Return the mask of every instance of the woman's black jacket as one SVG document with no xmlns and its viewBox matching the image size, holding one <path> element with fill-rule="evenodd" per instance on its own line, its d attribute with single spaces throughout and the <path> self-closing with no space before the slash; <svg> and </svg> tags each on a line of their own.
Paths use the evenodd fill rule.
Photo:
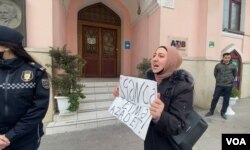
<svg viewBox="0 0 250 150">
<path fill-rule="evenodd" d="M 177 70 L 168 78 L 162 80 L 162 81 L 158 86 L 158 93 L 160 93 L 160 99 L 164 102 L 165 106 L 159 121 L 156 123 L 151 122 L 148 130 L 144 144 L 144 150 L 174 150 L 169 139 L 169 135 L 177 135 L 180 131 L 184 124 L 185 120 L 192 109 L 193 101 L 193 92 L 194 86 L 192 77 L 187 71 L 183 70 Z M 148 79 L 154 79 L 154 76 L 151 70 L 147 73 Z"/>
</svg>

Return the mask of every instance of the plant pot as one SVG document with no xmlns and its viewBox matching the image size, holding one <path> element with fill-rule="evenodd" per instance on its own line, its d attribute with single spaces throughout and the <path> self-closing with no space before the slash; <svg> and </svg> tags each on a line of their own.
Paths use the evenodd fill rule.
<svg viewBox="0 0 250 150">
<path fill-rule="evenodd" d="M 235 113 L 232 108 L 232 106 L 236 104 L 236 101 L 240 98 L 236 97 L 230 97 L 229 102 L 229 104 L 227 110 L 225 114 L 228 115 L 235 115 Z M 219 103 L 222 107 L 223 101 L 223 97 L 220 97 L 219 99 Z"/>
<path fill-rule="evenodd" d="M 233 105 L 235 105 L 238 98 L 239 97 L 230 97 L 229 103 L 226 113 L 226 115 L 235 115 L 235 113 L 232 108 Z"/>
<path fill-rule="evenodd" d="M 59 111 L 59 115 L 66 114 L 70 112 L 71 111 L 67 110 L 68 109 L 70 104 L 69 104 L 68 100 L 69 102 L 69 98 L 64 96 L 55 96 L 55 97 L 57 100 L 58 109 Z"/>
</svg>

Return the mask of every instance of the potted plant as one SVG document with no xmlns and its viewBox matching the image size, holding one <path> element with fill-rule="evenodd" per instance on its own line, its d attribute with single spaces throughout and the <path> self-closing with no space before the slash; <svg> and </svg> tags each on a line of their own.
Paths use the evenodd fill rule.
<svg viewBox="0 0 250 150">
<path fill-rule="evenodd" d="M 80 83 L 81 78 L 81 74 L 82 68 L 85 64 L 85 60 L 84 60 L 78 55 L 71 55 L 67 49 L 66 50 L 66 46 L 61 47 L 63 48 L 57 48 L 51 47 L 49 53 L 52 59 L 52 64 L 46 66 L 52 67 L 53 71 L 53 75 L 51 78 L 50 76 L 53 89 L 56 95 L 58 109 L 60 114 L 67 112 L 73 112 L 78 110 L 79 106 L 79 99 L 81 98 L 85 98 L 84 94 L 82 92 L 83 86 L 84 85 Z"/>
<path fill-rule="evenodd" d="M 235 115 L 235 113 L 232 108 L 232 106 L 236 104 L 236 102 L 239 98 L 240 94 L 239 90 L 235 87 L 233 87 L 231 93 L 229 101 L 229 104 L 227 108 L 226 115 Z M 219 99 L 219 104 L 222 105 L 223 103 L 223 99 L 221 96 Z"/>
<path fill-rule="evenodd" d="M 239 99 L 239 94 L 240 96 L 239 90 L 235 87 L 233 87 L 231 93 L 229 101 L 229 103 L 226 113 L 226 115 L 234 115 L 235 113 L 232 108 L 232 106 L 236 104 L 237 99 Z"/>
<path fill-rule="evenodd" d="M 230 97 L 233 98 L 239 98 L 239 93 L 240 95 L 239 90 L 235 87 L 233 87 L 231 93 Z"/>
<path fill-rule="evenodd" d="M 150 59 L 146 58 L 143 58 L 142 63 L 141 61 L 138 65 L 137 63 L 136 69 L 137 68 L 139 72 L 139 75 L 138 76 L 142 78 L 146 78 L 146 73 L 148 70 L 148 68 L 149 70 L 151 66 Z"/>
</svg>

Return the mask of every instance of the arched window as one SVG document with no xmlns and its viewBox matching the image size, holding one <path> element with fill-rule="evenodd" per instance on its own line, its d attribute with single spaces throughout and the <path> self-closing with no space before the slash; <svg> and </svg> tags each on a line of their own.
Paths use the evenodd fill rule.
<svg viewBox="0 0 250 150">
<path fill-rule="evenodd" d="M 78 20 L 90 21 L 95 22 L 114 25 L 120 26 L 121 25 L 121 21 L 119 16 L 112 10 L 105 5 L 101 3 L 97 3 L 97 4 L 92 5 L 85 8 L 79 11 L 78 16 Z"/>
</svg>

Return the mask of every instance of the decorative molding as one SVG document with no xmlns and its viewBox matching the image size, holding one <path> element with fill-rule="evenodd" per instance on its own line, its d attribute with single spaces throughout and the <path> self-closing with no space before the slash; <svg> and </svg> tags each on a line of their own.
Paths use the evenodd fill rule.
<svg viewBox="0 0 250 150">
<path fill-rule="evenodd" d="M 143 1 L 147 1 L 147 3 L 140 4 L 141 6 L 141 14 L 136 17 L 132 22 L 132 26 L 136 24 L 140 19 L 147 15 L 149 15 L 149 16 L 153 14 L 156 10 L 160 8 L 160 6 L 157 2 L 156 0 L 140 0 Z M 140 3 L 142 3 L 141 1 Z"/>
<path fill-rule="evenodd" d="M 141 12 L 140 16 L 141 14 L 141 16 L 147 14 L 152 13 L 153 10 L 154 12 L 155 8 L 160 8 L 158 7 L 159 5 L 156 0 L 138 0 L 141 2 L 137 2 L 140 4 Z"/>
<path fill-rule="evenodd" d="M 229 53 L 235 50 L 235 52 L 236 50 L 242 59 L 243 57 L 243 55 L 239 48 L 238 48 L 233 44 L 231 44 L 227 46 L 223 49 L 222 48 L 221 55 L 224 53 L 228 52 Z"/>
<path fill-rule="evenodd" d="M 154 2 L 150 4 L 150 6 L 145 10 L 145 14 L 146 13 L 149 15 L 153 14 L 159 7 L 160 9 L 160 5 L 158 3 L 157 4 L 155 0 Z"/>
<path fill-rule="evenodd" d="M 132 26 L 136 24 L 140 19 L 141 18 L 145 16 L 145 15 L 149 15 L 149 16 L 151 15 L 157 10 L 161 7 L 165 7 L 169 8 L 174 9 L 174 0 L 139 0 L 138 4 L 140 4 L 141 13 L 133 20 L 132 21 Z"/>
<path fill-rule="evenodd" d="M 119 16 L 110 8 L 104 4 L 100 2 L 83 8 L 78 12 L 78 20 L 86 21 L 90 21 L 107 24 L 119 26 L 121 25 L 121 20 Z"/>
<path fill-rule="evenodd" d="M 27 47 L 24 49 L 28 52 L 42 53 L 48 53 L 50 49 L 51 48 L 29 48 Z"/>
<path fill-rule="evenodd" d="M 236 39 L 243 39 L 243 35 L 236 34 L 227 32 L 222 32 L 222 36 L 224 37 L 228 37 Z"/>
</svg>

